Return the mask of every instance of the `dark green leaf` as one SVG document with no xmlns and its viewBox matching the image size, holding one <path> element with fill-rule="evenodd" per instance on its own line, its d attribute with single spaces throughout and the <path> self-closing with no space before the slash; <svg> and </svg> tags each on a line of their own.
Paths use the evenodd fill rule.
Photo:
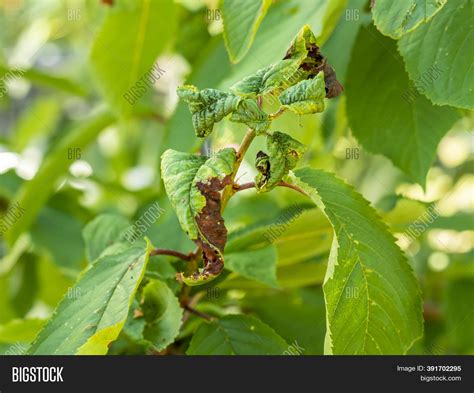
<svg viewBox="0 0 474 393">
<path fill-rule="evenodd" d="M 199 328 L 192 338 L 190 345 L 187 351 L 187 355 L 282 355 L 284 351 L 288 349 L 288 344 L 269 327 L 257 319 L 253 317 L 241 315 L 228 315 L 214 322 L 201 324 Z"/>
</svg>

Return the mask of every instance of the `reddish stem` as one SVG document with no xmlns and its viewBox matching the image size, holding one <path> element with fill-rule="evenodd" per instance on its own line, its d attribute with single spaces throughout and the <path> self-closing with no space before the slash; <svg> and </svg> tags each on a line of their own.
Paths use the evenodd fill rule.
<svg viewBox="0 0 474 393">
<path fill-rule="evenodd" d="M 153 249 L 150 253 L 150 256 L 161 255 L 168 255 L 173 256 L 185 261 L 190 261 L 194 255 L 193 253 L 188 254 L 184 254 L 180 252 L 174 250 L 155 248 L 157 249 Z"/>
<path fill-rule="evenodd" d="M 306 196 L 308 196 L 308 194 L 298 186 L 285 182 L 282 181 L 277 184 L 279 185 L 277 186 L 290 188 Z M 250 183 L 238 184 L 234 184 L 234 188 L 235 192 L 237 192 L 255 187 L 255 183 L 253 182 L 248 182 Z"/>
</svg>

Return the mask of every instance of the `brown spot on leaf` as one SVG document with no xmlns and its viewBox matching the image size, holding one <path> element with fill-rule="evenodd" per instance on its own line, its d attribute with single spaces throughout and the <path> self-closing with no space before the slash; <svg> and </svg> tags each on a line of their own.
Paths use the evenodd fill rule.
<svg viewBox="0 0 474 393">
<path fill-rule="evenodd" d="M 326 98 L 333 98 L 338 96 L 344 89 L 337 79 L 336 74 L 333 68 L 328 64 L 326 62 L 323 69 L 326 89 Z"/>
<path fill-rule="evenodd" d="M 320 49 L 316 44 L 308 42 L 306 45 L 307 55 L 305 59 L 300 63 L 299 69 L 304 71 L 307 75 L 306 79 L 312 79 L 321 71 L 323 71 L 325 76 L 326 94 L 326 98 L 332 98 L 336 97 L 344 90 L 343 87 L 336 78 L 336 74 L 333 68 L 327 63 L 327 59 L 321 54 Z M 292 45 L 288 50 L 284 58 L 285 59 L 291 58 L 295 50 L 294 45 Z"/>
<path fill-rule="evenodd" d="M 227 230 L 221 212 L 221 192 L 224 187 L 232 183 L 231 176 L 228 175 L 222 179 L 217 178 L 213 178 L 206 182 L 198 182 L 196 185 L 200 192 L 206 198 L 206 204 L 199 215 L 195 218 L 200 233 L 199 238 L 195 242 L 200 246 L 203 251 L 204 268 L 201 272 L 201 276 L 206 276 L 210 274 L 217 275 L 223 270 L 224 262 L 221 255 L 223 254 L 227 238 Z M 197 280 L 199 273 L 194 273 Z"/>
</svg>

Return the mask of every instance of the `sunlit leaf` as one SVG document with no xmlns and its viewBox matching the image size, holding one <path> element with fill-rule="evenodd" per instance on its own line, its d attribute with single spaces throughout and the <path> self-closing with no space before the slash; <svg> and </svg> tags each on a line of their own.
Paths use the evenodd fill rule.
<svg viewBox="0 0 474 393">
<path fill-rule="evenodd" d="M 306 168 L 295 171 L 293 182 L 304 190 L 324 213 L 333 226 L 334 238 L 325 279 L 324 288 L 327 313 L 327 330 L 325 344 L 325 352 L 335 354 L 404 354 L 421 335 L 423 330 L 420 291 L 411 268 L 402 252 L 395 243 L 395 239 L 370 205 L 351 187 L 333 175 L 320 170 Z"/>
</svg>

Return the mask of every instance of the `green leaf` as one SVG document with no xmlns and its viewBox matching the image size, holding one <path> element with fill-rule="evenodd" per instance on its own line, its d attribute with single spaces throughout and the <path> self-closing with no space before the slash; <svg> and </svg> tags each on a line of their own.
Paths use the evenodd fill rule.
<svg viewBox="0 0 474 393">
<path fill-rule="evenodd" d="M 84 121 L 65 136 L 48 155 L 37 173 L 33 179 L 24 183 L 17 193 L 14 198 L 27 213 L 14 223 L 6 235 L 6 240 L 12 245 L 23 231 L 27 230 L 36 219 L 37 215 L 48 198 L 53 191 L 57 180 L 61 175 L 65 173 L 71 164 L 71 162 L 68 158 L 68 149 L 72 148 L 81 150 L 86 148 L 89 144 L 96 140 L 98 134 L 106 127 L 114 121 L 114 117 L 109 113 L 102 113 L 94 117 Z"/>
<path fill-rule="evenodd" d="M 114 214 L 102 214 L 97 217 L 86 225 L 83 230 L 83 237 L 85 242 L 86 254 L 89 262 L 93 262 L 102 254 L 105 249 L 113 244 L 121 242 L 125 240 L 125 231 L 130 228 L 130 223 L 125 217 Z"/>
<path fill-rule="evenodd" d="M 320 73 L 312 79 L 301 81 L 295 85 L 290 87 L 282 92 L 279 99 L 283 107 L 288 109 L 295 113 L 300 115 L 311 114 L 321 112 L 324 110 L 324 100 L 326 93 L 324 79 L 324 73 Z"/>
<path fill-rule="evenodd" d="M 447 333 L 447 339 L 457 353 L 472 354 L 474 350 L 474 339 L 472 333 L 474 330 L 474 313 L 473 309 L 474 289 L 474 279 L 463 278 L 450 282 L 447 286 L 444 301 L 444 309 L 446 317 Z"/>
<path fill-rule="evenodd" d="M 179 97 L 188 103 L 189 109 L 192 115 L 192 122 L 197 136 L 202 138 L 207 136 L 212 132 L 214 124 L 219 121 L 232 112 L 236 110 L 241 99 L 232 94 L 213 89 L 204 89 L 200 91 L 195 86 L 185 85 L 177 89 L 177 93 Z"/>
<path fill-rule="evenodd" d="M 267 144 L 268 154 L 261 152 L 257 153 L 256 167 L 259 172 L 255 180 L 255 186 L 258 192 L 267 192 L 274 188 L 290 170 L 294 168 L 305 151 L 305 146 L 287 134 L 276 131 L 274 133 L 267 136 Z"/>
<path fill-rule="evenodd" d="M 28 109 L 23 112 L 12 135 L 12 148 L 17 151 L 21 151 L 35 138 L 52 134 L 58 122 L 60 115 L 60 107 L 57 100 L 49 98 L 42 98 L 33 102 Z"/>
<path fill-rule="evenodd" d="M 242 315 L 228 315 L 214 322 L 201 324 L 199 328 L 194 335 L 187 351 L 187 355 L 282 355 L 284 351 L 288 349 L 288 344 L 272 329 L 257 319 L 253 317 Z"/>
<path fill-rule="evenodd" d="M 302 188 L 325 214 L 334 228 L 334 237 L 324 284 L 324 289 L 327 313 L 327 331 L 324 352 L 336 354 L 404 354 L 421 335 L 423 330 L 420 291 L 411 268 L 402 252 L 395 243 L 395 239 L 370 205 L 351 187 L 333 175 L 320 170 L 307 168 L 296 171 L 292 179 L 293 183 Z"/>
<path fill-rule="evenodd" d="M 427 172 L 435 158 L 437 145 L 459 116 L 453 108 L 433 106 L 423 95 L 412 101 L 407 101 L 405 96 L 410 88 L 409 79 L 403 67 L 403 62 L 396 50 L 396 45 L 394 41 L 377 33 L 374 29 L 362 28 L 359 33 L 353 51 L 347 77 L 347 111 L 349 123 L 354 135 L 365 148 L 373 153 L 383 154 L 415 181 L 424 185 Z"/>
<path fill-rule="evenodd" d="M 254 74 L 247 77 L 238 82 L 231 87 L 231 91 L 242 96 L 254 98 L 255 96 L 271 93 L 277 93 L 294 85 L 303 80 L 314 78 L 320 71 L 324 71 L 328 98 L 336 97 L 342 91 L 342 87 L 337 80 L 334 71 L 320 52 L 319 48 L 316 43 L 316 38 L 308 25 L 304 25 L 299 32 L 288 49 L 283 59 L 274 64 L 259 70 Z"/>
<path fill-rule="evenodd" d="M 67 295 L 60 303 L 52 317 L 31 346 L 28 354 L 59 354 L 63 355 L 80 354 L 107 354 L 108 345 L 117 338 L 127 318 L 128 311 L 138 286 L 143 276 L 148 260 L 148 256 L 152 247 L 149 243 L 146 248 L 135 247 L 118 254 L 106 256 L 100 259 L 86 271 L 72 289 L 71 293 L 77 295 L 73 297 Z"/>
<path fill-rule="evenodd" d="M 133 106 L 127 100 L 125 95 L 134 87 L 136 92 L 146 90 L 151 82 L 145 75 L 152 67 L 158 55 L 163 52 L 174 37 L 177 25 L 176 20 L 176 9 L 173 1 L 169 0 L 154 1 L 150 0 L 137 0 L 126 4 L 109 7 L 107 16 L 95 40 L 91 51 L 90 60 L 94 74 L 102 93 L 115 112 L 121 114 L 130 114 Z"/>
<path fill-rule="evenodd" d="M 284 58 L 288 43 L 292 41 L 303 25 L 308 24 L 311 28 L 321 47 L 335 27 L 337 21 L 344 10 L 347 0 L 329 0 L 315 1 L 287 0 L 280 2 L 274 2 L 268 11 L 257 33 L 255 40 L 246 57 L 239 63 L 239 67 L 233 67 L 231 75 L 220 84 L 219 88 L 227 88 L 249 75 L 254 73 L 256 69 L 269 64 L 275 64 Z"/>
<path fill-rule="evenodd" d="M 39 281 L 38 278 L 38 267 L 39 259 L 36 254 L 25 252 L 19 258 L 13 267 L 12 274 L 12 281 L 14 284 L 10 290 L 10 301 L 18 316 L 25 316 L 31 309 L 35 302 L 38 292 Z"/>
<path fill-rule="evenodd" d="M 256 131 L 257 135 L 264 134 L 268 129 L 271 123 L 270 119 L 267 113 L 266 113 L 260 109 L 255 101 L 251 99 L 246 99 L 241 101 L 236 110 L 231 114 L 230 120 L 234 122 L 240 122 L 245 124 Z"/>
<path fill-rule="evenodd" d="M 193 241 L 202 248 L 205 264 L 202 270 L 190 277 L 184 277 L 181 273 L 180 278 L 189 285 L 198 285 L 215 278 L 223 268 L 223 252 L 227 238 L 227 233 L 221 213 L 220 198 L 220 191 L 231 182 L 230 174 L 232 173 L 236 159 L 236 151 L 232 148 L 225 148 L 207 160 L 205 157 L 182 153 L 169 149 L 162 156 L 161 170 L 166 192 L 174 209 L 177 213 L 178 219 L 183 229 Z"/>
<path fill-rule="evenodd" d="M 147 321 L 143 333 L 144 338 L 151 343 L 155 351 L 161 351 L 171 344 L 178 335 L 182 320 L 183 312 L 176 297 L 166 284 L 157 280 L 151 280 L 145 287 L 143 291 L 142 298 L 141 307 L 144 312 L 144 316 Z"/>
<path fill-rule="evenodd" d="M 38 332 L 42 327 L 46 321 L 39 319 L 14 319 L 5 324 L 0 325 L 0 343 L 12 344 L 17 342 L 24 343 L 29 343 L 34 339 Z"/>
<path fill-rule="evenodd" d="M 254 250 L 242 251 L 226 254 L 226 259 L 225 266 L 230 270 L 244 277 L 261 282 L 272 287 L 278 287 L 276 272 L 277 255 L 276 248 L 273 246 L 266 247 Z"/>
<path fill-rule="evenodd" d="M 0 78 L 3 78 L 7 73 L 18 78 L 23 78 L 37 85 L 56 89 L 74 95 L 85 97 L 87 94 L 87 90 L 81 85 L 69 79 L 46 73 L 38 69 L 31 68 L 29 69 L 24 69 L 10 68 L 0 63 Z"/>
<path fill-rule="evenodd" d="M 259 95 L 263 95 L 274 92 L 276 90 L 283 89 L 299 81 L 298 75 L 296 72 L 300 63 L 298 59 L 297 60 L 287 59 L 259 70 L 253 75 L 247 77 L 233 85 L 230 89 L 235 93 L 244 97 L 254 98 Z"/>
<path fill-rule="evenodd" d="M 224 0 L 221 4 L 224 29 L 223 35 L 230 60 L 234 63 L 238 63 L 246 54 L 251 46 L 258 29 L 271 3 L 271 0 L 244 0 L 240 1 Z"/>
<path fill-rule="evenodd" d="M 325 310 L 323 290 L 319 287 L 317 288 L 305 288 L 277 293 L 272 291 L 261 295 L 253 296 L 246 296 L 243 300 L 246 309 L 249 308 L 253 312 L 265 323 L 272 327 L 289 343 L 294 346 L 294 354 L 298 353 L 302 355 L 322 355 L 323 353 L 325 330 L 326 332 L 325 319 Z"/>
<path fill-rule="evenodd" d="M 200 54 L 193 67 L 192 72 L 189 77 L 188 83 L 198 86 L 217 86 L 225 76 L 229 73 L 231 65 L 221 36 L 214 36 L 205 47 L 198 48 Z M 202 143 L 202 140 L 197 140 L 194 138 L 195 132 L 192 125 L 190 113 L 185 102 L 180 101 L 173 115 L 168 121 L 164 131 L 162 146 L 188 152 L 193 150 Z M 207 23 L 205 28 L 207 32 Z M 202 20 L 202 14 L 200 16 Z M 193 41 L 192 45 L 195 45 Z"/>
<path fill-rule="evenodd" d="M 50 253 L 55 263 L 60 266 L 79 271 L 84 258 L 84 244 L 81 238 L 82 223 L 69 213 L 51 207 L 47 205 L 40 212 L 31 228 L 31 237 L 34 245 Z"/>
<path fill-rule="evenodd" d="M 472 72 L 472 55 L 473 50 L 472 43 L 474 39 L 474 12 L 472 0 L 460 0 L 458 1 L 449 1 L 429 23 L 421 26 L 411 33 L 404 36 L 398 43 L 400 52 L 405 62 L 406 68 L 417 89 L 434 103 L 438 105 L 449 105 L 469 109 L 474 109 L 474 72 Z"/>
<path fill-rule="evenodd" d="M 397 39 L 409 32 L 415 30 L 417 27 L 431 19 L 434 15 L 440 11 L 447 2 L 447 0 L 399 0 L 395 1 L 387 0 L 377 0 L 372 9 L 374 22 L 378 29 L 385 35 Z"/>
<path fill-rule="evenodd" d="M 231 87 L 232 91 L 240 95 L 253 98 L 258 95 L 262 95 L 285 89 L 306 78 L 309 74 L 314 73 L 314 75 L 319 71 L 318 68 L 322 63 L 322 57 L 316 60 L 313 52 L 320 50 L 316 45 L 316 40 L 309 26 L 305 25 L 299 32 L 288 49 L 284 58 L 278 62 L 262 69 L 238 82 Z"/>
<path fill-rule="evenodd" d="M 175 211 L 182 228 L 192 240 L 197 239 L 198 234 L 190 204 L 190 192 L 192 184 L 198 170 L 206 161 L 206 157 L 180 152 L 169 149 L 162 154 L 161 167 L 162 177 L 167 195 L 173 208 Z"/>
</svg>

